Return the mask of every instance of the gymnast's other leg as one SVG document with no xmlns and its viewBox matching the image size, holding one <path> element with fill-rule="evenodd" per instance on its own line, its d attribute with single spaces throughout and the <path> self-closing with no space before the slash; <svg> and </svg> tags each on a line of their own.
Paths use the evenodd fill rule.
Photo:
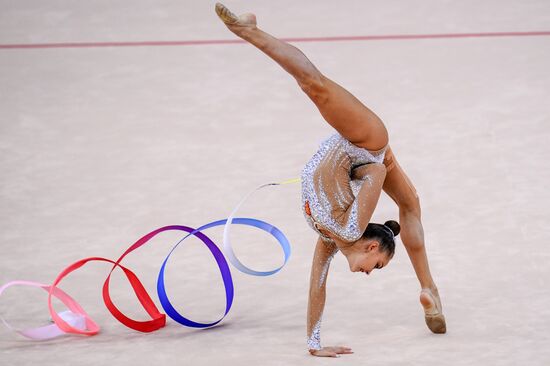
<svg viewBox="0 0 550 366">
<path fill-rule="evenodd" d="M 398 204 L 401 229 L 400 236 L 409 256 L 421 286 L 420 302 L 424 308 L 426 324 L 433 333 L 446 333 L 446 323 L 442 311 L 438 290 L 430 272 L 424 241 L 424 234 L 421 219 L 421 211 L 419 199 L 415 188 L 412 183 L 396 160 L 391 148 L 387 148 L 384 162 L 387 172 L 383 187 L 383 190 Z"/>
<path fill-rule="evenodd" d="M 274 60 L 284 69 L 294 77 L 301 88 L 315 104 L 326 121 L 338 131 L 344 138 L 358 146 L 371 150 L 377 150 L 386 146 L 388 141 L 387 130 L 379 117 L 345 89 L 323 75 L 299 49 L 268 34 L 257 27 L 255 15 L 248 13 L 238 17 L 221 4 L 217 3 L 216 8 L 217 14 L 231 31 L 244 40 L 252 44 Z"/>
</svg>

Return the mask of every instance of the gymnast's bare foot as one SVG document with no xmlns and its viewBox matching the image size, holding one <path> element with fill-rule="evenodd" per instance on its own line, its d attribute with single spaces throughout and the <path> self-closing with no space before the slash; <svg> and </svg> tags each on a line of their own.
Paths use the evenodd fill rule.
<svg viewBox="0 0 550 366">
<path fill-rule="evenodd" d="M 446 333 L 446 323 L 445 318 L 442 312 L 442 308 L 440 299 L 437 290 L 432 291 L 431 289 L 427 288 L 422 289 L 420 296 L 420 301 L 424 309 L 425 315 L 425 321 L 428 327 L 433 333 L 440 334 Z"/>
<path fill-rule="evenodd" d="M 229 29 L 239 37 L 243 37 L 243 33 L 247 31 L 256 29 L 257 23 L 255 15 L 251 13 L 247 13 L 237 16 L 221 3 L 216 3 L 215 8 L 216 13 Z"/>
</svg>

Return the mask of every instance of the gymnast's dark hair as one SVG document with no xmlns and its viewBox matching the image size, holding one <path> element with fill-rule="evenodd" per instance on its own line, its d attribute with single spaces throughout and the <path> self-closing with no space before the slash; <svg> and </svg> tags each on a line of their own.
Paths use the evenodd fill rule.
<svg viewBox="0 0 550 366">
<path fill-rule="evenodd" d="M 365 239 L 373 239 L 377 240 L 380 244 L 380 251 L 386 252 L 389 257 L 393 256 L 395 251 L 395 242 L 394 237 L 398 235 L 400 231 L 400 227 L 399 223 L 393 220 L 388 220 L 383 225 L 375 223 L 369 223 L 362 237 Z"/>
</svg>

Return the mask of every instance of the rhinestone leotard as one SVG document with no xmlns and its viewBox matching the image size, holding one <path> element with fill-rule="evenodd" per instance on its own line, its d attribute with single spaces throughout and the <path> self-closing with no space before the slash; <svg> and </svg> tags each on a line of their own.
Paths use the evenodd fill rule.
<svg viewBox="0 0 550 366">
<path fill-rule="evenodd" d="M 302 209 L 307 222 L 326 242 L 332 240 L 319 231 L 319 225 L 344 241 L 351 242 L 358 240 L 367 226 L 370 215 L 365 219 L 356 197 L 363 184 L 371 184 L 370 175 L 355 174 L 356 168 L 371 163 L 383 163 L 387 146 L 377 151 L 371 151 L 354 145 L 337 133 L 322 141 L 317 151 L 304 167 L 301 178 L 302 182 Z"/>
</svg>

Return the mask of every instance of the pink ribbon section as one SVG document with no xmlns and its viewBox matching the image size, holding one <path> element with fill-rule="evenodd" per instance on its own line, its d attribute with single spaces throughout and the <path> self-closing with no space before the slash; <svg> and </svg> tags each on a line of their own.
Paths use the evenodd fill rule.
<svg viewBox="0 0 550 366">
<path fill-rule="evenodd" d="M 82 331 L 86 330 L 86 318 L 90 319 L 79 304 L 69 295 L 59 288 L 35 282 L 18 280 L 9 282 L 0 287 L 0 297 L 7 288 L 18 285 L 23 286 L 38 287 L 43 289 L 61 301 L 69 310 L 60 313 L 56 313 L 51 309 L 55 316 L 61 319 L 72 328 Z M 58 327 L 55 323 L 45 326 L 20 330 L 12 326 L 0 315 L 0 320 L 10 329 L 27 338 L 35 340 L 45 340 L 57 337 L 66 333 Z"/>
</svg>

